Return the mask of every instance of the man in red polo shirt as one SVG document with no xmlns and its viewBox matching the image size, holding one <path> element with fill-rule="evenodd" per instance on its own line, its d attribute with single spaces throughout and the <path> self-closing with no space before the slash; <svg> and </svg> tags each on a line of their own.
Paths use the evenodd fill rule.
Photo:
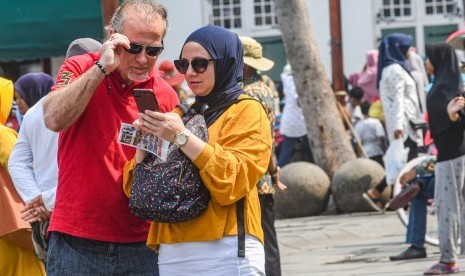
<svg viewBox="0 0 465 276">
<path fill-rule="evenodd" d="M 47 264 L 47 275 L 77 274 L 84 275 L 158 275 L 156 253 L 145 246 L 149 224 L 132 215 L 128 207 L 128 199 L 122 190 L 122 174 L 125 163 L 134 157 L 135 149 L 117 143 L 118 132 L 122 123 L 131 123 L 138 118 L 138 112 L 132 93 L 134 88 L 152 88 L 162 111 L 171 111 L 178 103 L 178 98 L 172 88 L 155 73 L 154 65 L 158 56 L 163 49 L 163 40 L 167 24 L 167 13 L 164 7 L 150 0 L 127 0 L 116 11 L 107 29 L 107 38 L 100 52 L 73 57 L 65 61 L 58 74 L 56 84 L 44 104 L 44 114 L 47 127 L 54 131 L 60 131 L 58 155 L 59 176 L 56 201 L 49 229 L 50 237 Z"/>
</svg>

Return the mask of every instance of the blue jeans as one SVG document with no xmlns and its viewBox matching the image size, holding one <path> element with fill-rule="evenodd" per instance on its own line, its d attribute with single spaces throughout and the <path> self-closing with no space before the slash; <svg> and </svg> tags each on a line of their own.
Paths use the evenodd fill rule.
<svg viewBox="0 0 465 276">
<path fill-rule="evenodd" d="M 158 268 L 158 254 L 154 251 L 146 246 L 145 242 L 133 243 L 115 243 L 98 241 L 75 237 L 57 232 L 50 233 L 49 245 L 47 255 L 47 276 L 84 275 L 159 275 Z"/>
<path fill-rule="evenodd" d="M 290 137 L 283 135 L 283 139 L 280 150 L 278 161 L 278 166 L 283 167 L 289 163 L 294 152 L 295 146 L 296 143 L 300 141 L 302 143 L 304 154 L 306 160 L 313 163 L 313 157 L 309 144 L 307 135 L 306 135 L 299 137 Z"/>
<path fill-rule="evenodd" d="M 417 248 L 422 248 L 424 247 L 426 231 L 427 207 L 428 199 L 434 198 L 434 193 L 435 181 L 434 177 L 428 180 L 422 181 L 423 185 L 421 190 L 411 202 L 409 216 L 409 220 L 407 230 L 406 238 L 406 242 Z"/>
</svg>

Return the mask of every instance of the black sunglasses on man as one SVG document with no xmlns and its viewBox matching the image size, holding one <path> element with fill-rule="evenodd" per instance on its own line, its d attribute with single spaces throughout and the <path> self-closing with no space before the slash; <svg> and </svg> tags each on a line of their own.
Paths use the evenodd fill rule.
<svg viewBox="0 0 465 276">
<path fill-rule="evenodd" d="M 162 52 L 164 48 L 163 44 L 163 40 L 161 46 L 145 46 L 132 42 L 130 44 L 130 48 L 128 49 L 124 48 L 125 51 L 131 54 L 140 54 L 145 47 L 145 53 L 149 56 L 153 57 L 158 56 Z"/>
</svg>

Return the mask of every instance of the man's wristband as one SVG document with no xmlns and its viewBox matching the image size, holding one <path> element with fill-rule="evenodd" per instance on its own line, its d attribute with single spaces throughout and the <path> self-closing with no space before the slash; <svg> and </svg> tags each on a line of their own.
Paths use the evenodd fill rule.
<svg viewBox="0 0 465 276">
<path fill-rule="evenodd" d="M 102 72 L 105 76 L 106 77 L 108 77 L 108 74 L 104 67 L 101 65 L 99 61 L 96 61 L 94 62 L 97 66 Z"/>
</svg>

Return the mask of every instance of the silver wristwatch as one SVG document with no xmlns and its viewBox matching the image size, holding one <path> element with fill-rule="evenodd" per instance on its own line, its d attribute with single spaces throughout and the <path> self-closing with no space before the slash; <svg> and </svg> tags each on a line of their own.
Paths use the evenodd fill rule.
<svg viewBox="0 0 465 276">
<path fill-rule="evenodd" d="M 186 127 L 183 131 L 175 136 L 175 139 L 173 143 L 177 146 L 180 147 L 184 146 L 186 144 L 191 133 Z"/>
</svg>

